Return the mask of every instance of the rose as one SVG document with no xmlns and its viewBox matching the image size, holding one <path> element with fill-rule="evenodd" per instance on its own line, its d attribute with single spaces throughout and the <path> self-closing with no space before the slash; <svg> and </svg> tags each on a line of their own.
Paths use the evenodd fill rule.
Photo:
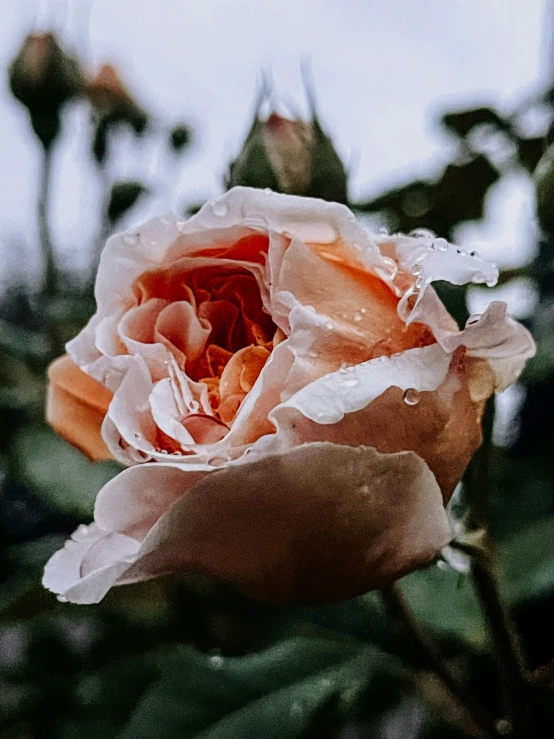
<svg viewBox="0 0 554 739">
<path fill-rule="evenodd" d="M 268 600 L 314 602 L 351 596 L 382 585 L 430 561 L 451 537 L 444 506 L 481 439 L 480 421 L 486 397 L 514 381 L 535 348 L 528 331 L 507 316 L 504 304 L 496 302 L 460 331 L 429 284 L 435 279 L 494 283 L 497 269 L 425 232 L 413 236 L 370 236 L 345 206 L 238 187 L 182 224 L 172 217 L 153 220 L 140 229 L 110 238 L 103 253 L 96 284 L 97 314 L 68 348 L 69 355 L 51 366 L 48 417 L 53 426 L 93 458 L 112 456 L 129 466 L 97 495 L 94 524 L 79 528 L 70 542 L 47 565 L 43 583 L 66 600 L 96 603 L 114 584 L 140 580 L 175 570 L 200 572 L 230 581 L 246 592 Z"/>
</svg>

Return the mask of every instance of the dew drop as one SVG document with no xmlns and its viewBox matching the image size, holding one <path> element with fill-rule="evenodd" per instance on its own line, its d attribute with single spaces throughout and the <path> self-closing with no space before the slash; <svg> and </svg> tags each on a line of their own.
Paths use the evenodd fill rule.
<svg viewBox="0 0 554 739">
<path fill-rule="evenodd" d="M 437 238 L 434 242 L 434 246 L 437 251 L 439 251 L 444 252 L 448 250 L 448 242 L 443 238 Z"/>
<path fill-rule="evenodd" d="M 466 327 L 473 325 L 474 325 L 479 322 L 482 316 L 482 314 L 472 314 L 467 320 L 465 324 Z"/>
<path fill-rule="evenodd" d="M 407 405 L 414 406 L 418 404 L 420 400 L 420 395 L 419 391 L 414 388 L 408 388 L 403 395 L 403 400 Z"/>
<path fill-rule="evenodd" d="M 88 531 L 88 526 L 84 524 L 81 524 L 77 529 L 74 535 L 75 536 L 77 536 L 82 537 L 86 535 Z"/>
<path fill-rule="evenodd" d="M 382 226 L 378 229 L 378 233 L 381 235 L 384 235 L 389 236 L 390 234 L 390 229 L 384 226 Z"/>
<path fill-rule="evenodd" d="M 423 278 L 419 276 L 418 276 L 415 281 L 414 286 L 417 291 L 421 290 L 421 289 L 423 285 Z"/>
<path fill-rule="evenodd" d="M 411 273 L 416 276 L 417 276 L 421 274 L 422 268 L 420 264 L 414 264 L 411 269 Z"/>
<path fill-rule="evenodd" d="M 229 208 L 227 202 L 224 200 L 217 200 L 212 202 L 212 211 L 216 216 L 221 217 L 225 216 L 227 213 Z"/>
<path fill-rule="evenodd" d="M 354 321 L 358 322 L 362 321 L 362 315 L 360 312 L 356 312 L 353 317 L 354 319 Z"/>
<path fill-rule="evenodd" d="M 408 236 L 415 238 L 435 239 L 436 236 L 434 232 L 428 229 L 421 228 L 417 228 L 409 232 Z"/>
<path fill-rule="evenodd" d="M 68 602 L 68 600 L 66 596 L 60 594 L 60 595 L 57 596 L 57 600 L 62 603 L 64 603 Z"/>
<path fill-rule="evenodd" d="M 224 659 L 222 656 L 218 655 L 214 655 L 209 658 L 209 661 L 212 667 L 216 669 L 220 669 L 222 668 L 224 663 Z"/>
<path fill-rule="evenodd" d="M 375 270 L 380 277 L 385 280 L 389 281 L 393 281 L 396 277 L 398 273 L 398 267 L 395 261 L 388 257 L 383 257 L 381 261 L 381 265 L 375 268 Z"/>
<path fill-rule="evenodd" d="M 135 432 L 133 435 L 135 439 L 136 440 L 138 441 L 142 439 L 142 434 L 138 433 L 140 432 Z"/>
<path fill-rule="evenodd" d="M 138 240 L 136 235 L 130 234 L 125 234 L 122 239 L 123 243 L 128 246 L 134 246 L 136 245 Z"/>
<path fill-rule="evenodd" d="M 364 307 L 363 309 L 362 307 L 360 312 L 363 314 L 367 313 L 367 308 Z"/>
<path fill-rule="evenodd" d="M 168 451 L 166 449 L 162 449 L 161 451 L 160 449 L 160 453 L 163 455 L 168 455 Z"/>
<path fill-rule="evenodd" d="M 268 194 L 272 193 L 273 192 L 271 188 L 267 187 L 265 189 L 264 187 L 264 192 Z"/>
<path fill-rule="evenodd" d="M 479 256 L 479 252 L 474 250 L 470 252 L 470 256 L 474 258 L 478 258 Z"/>
<path fill-rule="evenodd" d="M 325 327 L 329 330 L 332 330 L 334 327 L 334 323 L 330 320 L 325 323 Z"/>
</svg>

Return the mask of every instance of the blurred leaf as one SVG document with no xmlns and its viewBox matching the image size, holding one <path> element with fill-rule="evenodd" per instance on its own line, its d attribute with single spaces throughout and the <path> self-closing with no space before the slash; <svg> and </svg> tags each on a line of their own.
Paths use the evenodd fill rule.
<svg viewBox="0 0 554 739">
<path fill-rule="evenodd" d="M 42 360 L 49 355 L 50 350 L 50 345 L 45 336 L 39 333 L 20 326 L 15 326 L 0 318 L 0 350 L 7 352 L 13 356 L 22 358 L 28 360 Z"/>
<path fill-rule="evenodd" d="M 122 469 L 116 462 L 92 463 L 83 454 L 69 445 L 51 429 L 45 426 L 26 426 L 14 436 L 11 447 L 16 467 L 20 473 L 21 479 L 34 488 L 59 510 L 83 518 L 91 517 L 96 496 L 101 487 L 116 475 Z"/>
<path fill-rule="evenodd" d="M 190 145 L 191 141 L 191 130 L 186 124 L 181 124 L 174 127 L 171 131 L 169 137 L 169 144 L 175 153 L 181 153 L 182 150 Z"/>
<path fill-rule="evenodd" d="M 159 676 L 160 656 L 150 653 L 121 658 L 113 661 L 101 669 L 85 675 L 75 686 L 74 700 L 78 707 L 78 715 L 70 720 L 61 733 L 60 739 L 95 739 L 99 737 L 114 737 L 128 719 L 149 684 Z"/>
<path fill-rule="evenodd" d="M 537 214 L 541 227 L 550 235 L 554 234 L 554 144 L 551 144 L 541 158 L 534 172 L 534 178 L 536 190 L 537 204 Z"/>
<path fill-rule="evenodd" d="M 518 154 L 521 164 L 530 172 L 534 171 L 545 150 L 546 143 L 544 137 L 537 137 L 533 138 L 527 138 L 519 139 L 517 143 L 518 147 Z"/>
<path fill-rule="evenodd" d="M 107 210 L 107 216 L 112 225 L 116 223 L 126 214 L 129 209 L 133 207 L 141 195 L 147 193 L 147 188 L 139 182 L 128 181 L 115 183 L 112 187 L 110 198 Z"/>
<path fill-rule="evenodd" d="M 506 596 L 512 604 L 527 600 L 536 599 L 554 591 L 554 518 L 535 523 L 499 544 L 499 555 L 502 572 L 502 582 Z"/>
<path fill-rule="evenodd" d="M 442 116 L 441 123 L 444 127 L 459 137 L 464 138 L 477 126 L 488 124 L 502 130 L 506 130 L 509 127 L 507 122 L 494 110 L 488 107 L 480 107 L 472 109 L 447 113 Z"/>
<path fill-rule="evenodd" d="M 258 739 L 262 737 L 283 739 L 306 736 L 314 719 L 321 720 L 320 708 L 334 696 L 338 697 L 339 713 L 350 708 L 369 681 L 379 660 L 377 650 L 360 647 L 348 641 L 317 638 L 296 637 L 261 652 L 243 657 L 224 658 L 217 655 L 208 656 L 186 647 L 179 647 L 164 660 L 160 679 L 149 689 L 119 739 L 183 739 L 201 736 L 205 739 Z"/>
<path fill-rule="evenodd" d="M 18 602 L 29 592 L 41 588 L 40 583 L 43 567 L 50 556 L 63 545 L 65 537 L 61 536 L 46 536 L 36 540 L 9 547 L 5 553 L 5 561 L 2 566 L 7 571 L 0 584 L 0 613 L 3 617 L 9 615 Z M 24 613 L 28 618 L 31 614 L 27 609 Z M 39 605 L 36 601 L 33 605 Z M 50 600 L 50 596 L 46 596 Z"/>
</svg>

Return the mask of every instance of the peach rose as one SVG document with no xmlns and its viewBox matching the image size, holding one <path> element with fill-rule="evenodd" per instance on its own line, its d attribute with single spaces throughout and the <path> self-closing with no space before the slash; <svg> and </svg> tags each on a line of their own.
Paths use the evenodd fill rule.
<svg viewBox="0 0 554 739">
<path fill-rule="evenodd" d="M 48 419 L 60 433 L 96 460 L 112 456 L 129 467 L 99 491 L 93 525 L 81 527 L 47 565 L 43 583 L 63 599 L 83 603 L 98 602 L 113 585 L 145 579 L 175 570 L 202 573 L 229 581 L 251 595 L 273 601 L 320 602 L 351 596 L 379 586 L 431 561 L 452 536 L 444 507 L 481 439 L 480 420 L 486 397 L 514 382 L 535 347 L 529 332 L 506 315 L 505 304 L 495 302 L 460 331 L 431 286 L 432 281 L 495 283 L 497 269 L 429 234 L 386 236 L 369 235 L 343 205 L 237 187 L 184 223 L 170 217 L 152 220 L 142 228 L 112 237 L 103 253 L 96 284 L 97 314 L 50 370 Z"/>
</svg>

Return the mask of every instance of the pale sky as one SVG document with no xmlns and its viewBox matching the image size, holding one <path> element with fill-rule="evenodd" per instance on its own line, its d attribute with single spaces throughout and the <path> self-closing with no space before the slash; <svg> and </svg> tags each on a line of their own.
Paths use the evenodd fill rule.
<svg viewBox="0 0 554 739">
<path fill-rule="evenodd" d="M 4 70 L 31 27 L 57 28 L 64 41 L 79 52 L 91 71 L 104 60 L 115 63 L 136 99 L 161 119 L 190 122 L 197 131 L 195 146 L 176 167 L 158 151 L 123 152 L 116 165 L 122 177 L 145 173 L 147 181 L 158 193 L 151 206 L 132 213 L 130 223 L 218 194 L 222 189 L 222 174 L 249 126 L 253 100 L 261 69 L 271 69 L 277 90 L 305 111 L 299 68 L 302 60 L 310 59 L 321 116 L 351 172 L 351 196 L 360 197 L 378 193 L 383 187 L 435 172 L 448 157 L 448 138 L 433 126 L 435 113 L 465 104 L 491 103 L 506 111 L 540 86 L 548 51 L 542 26 L 547 16 L 541 0 L 333 0 L 27 0 L 0 0 L 0 65 Z M 17 252 L 17 263 L 32 263 L 36 230 L 34 212 L 39 150 L 31 135 L 24 110 L 11 99 L 4 75 L 0 84 L 0 239 L 18 239 L 28 247 Z M 76 108 L 67 114 L 68 129 L 56 155 L 56 185 L 53 221 L 55 238 L 62 255 L 76 254 L 93 232 L 99 190 L 96 171 L 87 159 L 87 116 Z M 479 252 L 507 264 L 516 263 L 532 244 L 532 189 L 524 177 L 515 177 L 491 193 L 485 225 L 463 229 L 460 239 L 489 241 Z M 0 257 L 6 266 L 16 258 Z"/>
</svg>

